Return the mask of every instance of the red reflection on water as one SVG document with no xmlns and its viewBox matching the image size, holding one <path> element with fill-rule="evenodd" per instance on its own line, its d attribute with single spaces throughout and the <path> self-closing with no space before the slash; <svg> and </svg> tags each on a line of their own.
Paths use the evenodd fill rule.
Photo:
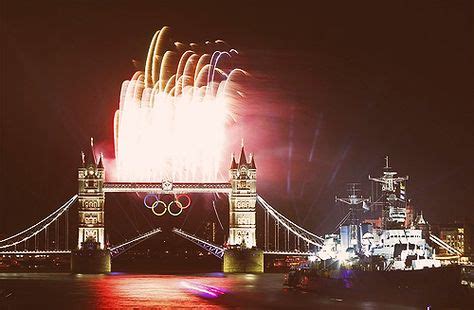
<svg viewBox="0 0 474 310">
<path fill-rule="evenodd" d="M 198 283 L 186 281 L 182 281 L 181 286 L 185 288 L 192 293 L 204 298 L 216 298 L 220 296 L 225 294 L 225 291 L 216 287 L 205 285 Z"/>
<path fill-rule="evenodd" d="M 107 276 L 98 277 L 90 281 L 92 291 L 95 293 L 94 306 L 98 308 L 119 308 L 148 307 L 155 308 L 168 307 L 213 308 L 222 308 L 215 301 L 211 302 L 208 298 L 215 298 L 225 294 L 234 284 L 235 280 L 230 278 L 220 277 L 181 277 L 161 275 L 143 276 L 145 275 L 128 275 L 112 274 Z"/>
</svg>

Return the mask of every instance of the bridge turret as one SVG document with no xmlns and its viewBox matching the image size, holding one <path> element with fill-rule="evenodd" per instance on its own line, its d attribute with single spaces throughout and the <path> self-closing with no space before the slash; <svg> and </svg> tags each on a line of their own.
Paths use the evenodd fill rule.
<svg viewBox="0 0 474 310">
<path fill-rule="evenodd" d="M 241 150 L 238 165 L 233 156 L 232 159 L 230 174 L 230 182 L 232 187 L 232 191 L 229 197 L 230 212 L 229 223 L 229 237 L 228 244 L 231 246 L 241 246 L 247 248 L 252 248 L 256 246 L 256 214 L 255 210 L 256 198 L 256 168 L 253 155 L 248 163 L 243 144 Z"/>
<path fill-rule="evenodd" d="M 256 167 L 254 157 L 255 157 L 254 154 L 250 153 L 250 157 L 249 170 L 248 175 L 249 177 L 252 181 L 255 186 L 256 180 Z"/>
<path fill-rule="evenodd" d="M 249 169 L 253 169 L 256 170 L 255 159 L 254 161 L 254 156 L 251 152 L 250 156 L 251 160 Z"/>
<path fill-rule="evenodd" d="M 237 178 L 238 174 L 238 165 L 235 159 L 234 153 L 232 153 L 231 158 L 231 166 L 229 172 L 231 180 L 233 178 Z"/>
</svg>

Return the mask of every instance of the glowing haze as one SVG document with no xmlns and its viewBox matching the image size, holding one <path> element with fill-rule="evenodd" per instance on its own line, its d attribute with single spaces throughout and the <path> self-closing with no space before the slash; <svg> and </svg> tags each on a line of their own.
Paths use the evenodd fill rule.
<svg viewBox="0 0 474 310">
<path fill-rule="evenodd" d="M 226 136 L 226 125 L 232 117 L 233 106 L 242 93 L 237 90 L 237 80 L 247 73 L 242 70 L 232 67 L 231 59 L 239 53 L 234 49 L 230 49 L 224 41 L 207 42 L 201 46 L 194 43 L 186 44 L 171 41 L 169 27 L 164 27 L 153 36 L 148 52 L 144 71 L 137 71 L 131 79 L 123 82 L 120 95 L 120 105 L 115 114 L 114 122 L 116 169 L 115 178 L 119 181 L 160 181 L 164 180 L 193 182 L 214 181 L 218 180 Z"/>
</svg>

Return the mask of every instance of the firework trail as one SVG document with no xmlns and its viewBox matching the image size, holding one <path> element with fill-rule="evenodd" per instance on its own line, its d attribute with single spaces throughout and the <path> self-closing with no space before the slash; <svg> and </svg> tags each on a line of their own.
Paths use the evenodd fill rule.
<svg viewBox="0 0 474 310">
<path fill-rule="evenodd" d="M 317 140 L 319 136 L 322 120 L 322 118 L 323 114 L 321 114 L 318 119 L 318 124 L 315 130 L 314 136 L 310 153 L 309 152 L 308 162 L 312 162 L 313 160 L 316 144 Z"/>
<path fill-rule="evenodd" d="M 216 181 L 218 175 L 225 138 L 226 124 L 232 118 L 232 107 L 242 94 L 238 89 L 237 80 L 246 74 L 243 70 L 232 68 L 231 60 L 239 53 L 234 49 L 229 49 L 226 43 L 221 40 L 210 42 L 201 47 L 194 43 L 187 45 L 179 42 L 171 43 L 169 27 L 164 27 L 153 36 L 148 52 L 144 71 L 137 71 L 131 79 L 123 82 L 120 95 L 120 106 L 116 112 L 114 121 L 116 169 L 117 180 L 136 181 L 160 181 L 165 180 L 194 182 L 199 181 Z"/>
<path fill-rule="evenodd" d="M 294 120 L 295 116 L 294 109 L 294 105 L 292 108 L 291 120 L 290 120 L 288 136 L 288 161 L 287 182 L 287 193 L 289 196 L 291 189 L 291 179 L 293 151 L 293 146 L 294 140 L 293 142 L 294 132 Z"/>
<path fill-rule="evenodd" d="M 354 140 L 350 139 L 348 144 L 346 144 L 341 154 L 336 162 L 332 173 L 330 178 L 324 187 L 320 187 L 317 195 L 310 207 L 303 221 L 303 225 L 310 215 L 314 207 L 319 200 L 323 190 L 326 191 L 330 188 L 335 180 L 335 178 L 339 171 L 349 152 L 352 149 L 353 141 Z M 332 212 L 328 212 L 325 218 L 318 225 L 315 229 L 318 229 L 332 216 L 335 209 L 332 209 Z"/>
</svg>

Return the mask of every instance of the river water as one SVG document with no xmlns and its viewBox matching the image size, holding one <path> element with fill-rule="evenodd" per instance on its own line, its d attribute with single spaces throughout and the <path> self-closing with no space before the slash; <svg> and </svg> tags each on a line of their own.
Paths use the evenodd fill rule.
<svg viewBox="0 0 474 310">
<path fill-rule="evenodd" d="M 224 308 L 274 308 L 287 309 L 291 308 L 326 309 L 419 309 L 421 305 L 417 307 L 389 302 L 361 300 L 346 300 L 338 297 L 320 296 L 314 293 L 307 293 L 282 287 L 284 274 L 239 274 L 225 275 L 221 273 L 214 273 L 183 275 L 158 275 L 115 273 L 104 275 L 75 275 L 64 273 L 0 273 L 0 309 L 98 309 L 185 308 L 219 309 Z M 12 292 L 8 299 L 4 296 Z"/>
</svg>

